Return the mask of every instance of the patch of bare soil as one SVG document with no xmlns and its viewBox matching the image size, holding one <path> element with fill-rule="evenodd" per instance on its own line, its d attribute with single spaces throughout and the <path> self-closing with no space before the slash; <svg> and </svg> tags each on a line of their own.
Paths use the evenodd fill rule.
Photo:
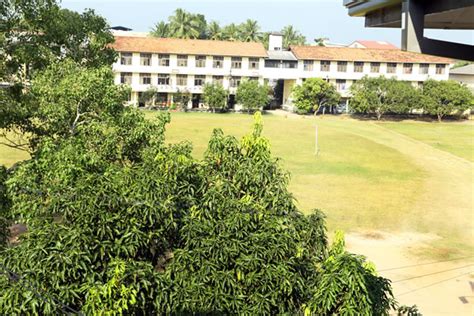
<svg viewBox="0 0 474 316">
<path fill-rule="evenodd" d="M 354 253 L 363 254 L 371 261 L 375 263 L 380 275 L 392 280 L 394 295 L 402 305 L 418 305 L 420 312 L 424 315 L 473 315 L 474 307 L 474 255 L 462 257 L 449 257 L 438 259 L 423 259 L 413 254 L 412 250 L 426 247 L 441 238 L 434 234 L 406 233 L 391 233 L 376 231 L 348 234 L 346 240 L 348 250 Z"/>
</svg>

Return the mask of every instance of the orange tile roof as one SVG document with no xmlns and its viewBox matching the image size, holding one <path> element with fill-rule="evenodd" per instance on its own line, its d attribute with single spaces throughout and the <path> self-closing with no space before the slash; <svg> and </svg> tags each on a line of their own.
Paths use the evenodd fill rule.
<svg viewBox="0 0 474 316">
<path fill-rule="evenodd" d="M 116 36 L 115 41 L 111 46 L 117 51 L 122 52 L 143 52 L 152 53 L 175 54 L 203 55 L 226 56 L 266 57 L 267 53 L 262 43 L 252 42 L 241 42 L 221 41 L 207 40 L 185 39 L 163 38 L 146 37 Z"/>
<path fill-rule="evenodd" d="M 362 45 L 366 48 L 371 49 L 394 49 L 396 50 L 400 49 L 396 46 L 388 42 L 382 41 L 362 40 L 358 40 L 353 43 L 358 43 Z"/>
<path fill-rule="evenodd" d="M 448 64 L 453 63 L 453 60 L 447 58 L 398 50 L 387 50 L 377 49 L 359 48 L 337 47 L 305 46 L 291 46 L 290 49 L 298 59 L 321 60 L 352 61 L 379 62 L 391 62 L 414 63 L 437 63 Z"/>
</svg>

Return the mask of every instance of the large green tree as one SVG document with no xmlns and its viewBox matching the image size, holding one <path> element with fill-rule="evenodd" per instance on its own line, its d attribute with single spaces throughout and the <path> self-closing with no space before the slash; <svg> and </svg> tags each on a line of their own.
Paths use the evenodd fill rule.
<svg viewBox="0 0 474 316">
<path fill-rule="evenodd" d="M 217 21 L 212 21 L 208 24 L 207 29 L 207 38 L 211 40 L 222 40 L 223 38 L 223 34 L 222 29 Z"/>
<path fill-rule="evenodd" d="M 260 28 L 257 21 L 249 19 L 248 18 L 245 22 L 239 25 L 240 33 L 240 39 L 245 42 L 256 42 L 260 40 L 260 31 L 259 33 Z"/>
<path fill-rule="evenodd" d="M 162 38 L 166 38 L 171 36 L 170 27 L 171 26 L 167 23 L 163 21 L 159 21 L 161 22 L 156 23 L 152 29 L 151 28 L 150 35 L 151 35 L 155 37 Z"/>
<path fill-rule="evenodd" d="M 227 107 L 227 101 L 228 93 L 221 84 L 217 83 L 206 83 L 203 88 L 203 96 L 204 104 L 210 109 L 214 112 L 217 110 L 225 110 Z"/>
<path fill-rule="evenodd" d="M 435 115 L 440 122 L 444 116 L 448 115 L 461 114 L 468 109 L 473 107 L 474 103 L 474 97 L 470 90 L 465 86 L 453 80 L 445 81 L 428 80 L 424 83 L 422 91 L 423 91 L 423 111 L 431 115 Z"/>
<path fill-rule="evenodd" d="M 237 89 L 236 94 L 236 99 L 237 103 L 241 104 L 243 109 L 247 111 L 254 111 L 263 108 L 269 102 L 270 96 L 269 98 L 270 88 L 266 85 L 260 85 L 257 80 L 247 80 L 242 80 Z"/>
<path fill-rule="evenodd" d="M 206 23 L 203 15 L 198 15 L 192 14 L 180 8 L 175 10 L 174 15 L 169 17 L 169 28 L 170 36 L 173 37 L 187 39 L 193 39 L 200 38 L 205 31 Z"/>
<path fill-rule="evenodd" d="M 300 112 L 307 113 L 314 112 L 316 115 L 323 106 L 334 106 L 338 105 L 341 97 L 334 86 L 321 78 L 308 78 L 300 85 L 293 86 L 291 93 L 294 105 Z"/>
<path fill-rule="evenodd" d="M 306 41 L 306 38 L 297 30 L 291 25 L 288 25 L 283 28 L 281 32 L 283 36 L 283 46 L 284 48 L 288 48 L 292 45 L 304 45 Z"/>
<path fill-rule="evenodd" d="M 408 82 L 399 81 L 394 78 L 386 78 L 382 76 L 378 77 L 368 77 L 366 76 L 352 85 L 351 90 L 352 97 L 350 105 L 352 110 L 356 113 L 362 113 L 375 115 L 379 121 L 385 113 L 390 113 L 405 114 L 409 113 L 414 109 L 420 108 L 420 92 Z"/>
</svg>

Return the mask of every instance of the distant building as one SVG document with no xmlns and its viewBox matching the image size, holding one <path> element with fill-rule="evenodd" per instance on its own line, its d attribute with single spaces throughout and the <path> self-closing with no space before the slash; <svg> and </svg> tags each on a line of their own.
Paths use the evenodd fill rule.
<svg viewBox="0 0 474 316">
<path fill-rule="evenodd" d="M 355 82 L 365 76 L 375 77 L 382 76 L 391 77 L 410 82 L 417 87 L 427 79 L 444 80 L 449 79 L 449 69 L 452 59 L 390 49 L 362 49 L 345 47 L 291 46 L 289 50 L 284 50 L 282 46 L 282 35 L 273 33 L 269 39 L 271 49 L 266 51 L 262 43 L 160 38 L 137 36 L 117 36 L 113 47 L 119 54 L 119 58 L 113 65 L 116 84 L 130 84 L 132 92 L 129 103 L 139 106 L 145 105 L 141 97 L 146 90 L 153 86 L 157 91 L 156 100 L 162 105 L 172 104 L 174 95 L 178 92 L 189 92 L 192 97 L 188 107 L 193 108 L 203 107 L 202 93 L 204 84 L 215 82 L 222 84 L 229 93 L 229 104 L 232 108 L 235 104 L 235 93 L 240 82 L 245 79 L 256 80 L 261 83 L 267 82 L 278 89 L 279 101 L 282 106 L 292 106 L 291 91 L 294 84 L 301 84 L 308 78 L 322 78 L 333 84 L 343 97 L 344 104 L 350 97 L 349 88 Z"/>
<path fill-rule="evenodd" d="M 393 49 L 397 50 L 400 49 L 396 46 L 388 42 L 384 41 L 377 41 L 361 40 L 357 40 L 350 44 L 348 47 L 355 48 L 359 48 L 380 49 Z"/>
<path fill-rule="evenodd" d="M 474 64 L 470 64 L 465 66 L 453 69 L 450 70 L 449 79 L 455 80 L 466 85 L 474 94 Z"/>
</svg>

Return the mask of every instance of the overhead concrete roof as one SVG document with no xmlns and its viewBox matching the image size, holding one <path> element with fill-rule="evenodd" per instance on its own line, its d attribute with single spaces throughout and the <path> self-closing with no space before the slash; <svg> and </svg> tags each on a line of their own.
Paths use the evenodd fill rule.
<svg viewBox="0 0 474 316">
<path fill-rule="evenodd" d="M 465 66 L 453 69 L 450 70 L 450 74 L 468 75 L 474 75 L 474 64 L 470 64 Z"/>
<path fill-rule="evenodd" d="M 291 51 L 283 51 L 285 50 L 279 51 L 269 50 L 268 52 L 267 50 L 268 58 L 268 59 L 273 60 L 296 61 L 297 61 L 297 59 Z"/>
</svg>

